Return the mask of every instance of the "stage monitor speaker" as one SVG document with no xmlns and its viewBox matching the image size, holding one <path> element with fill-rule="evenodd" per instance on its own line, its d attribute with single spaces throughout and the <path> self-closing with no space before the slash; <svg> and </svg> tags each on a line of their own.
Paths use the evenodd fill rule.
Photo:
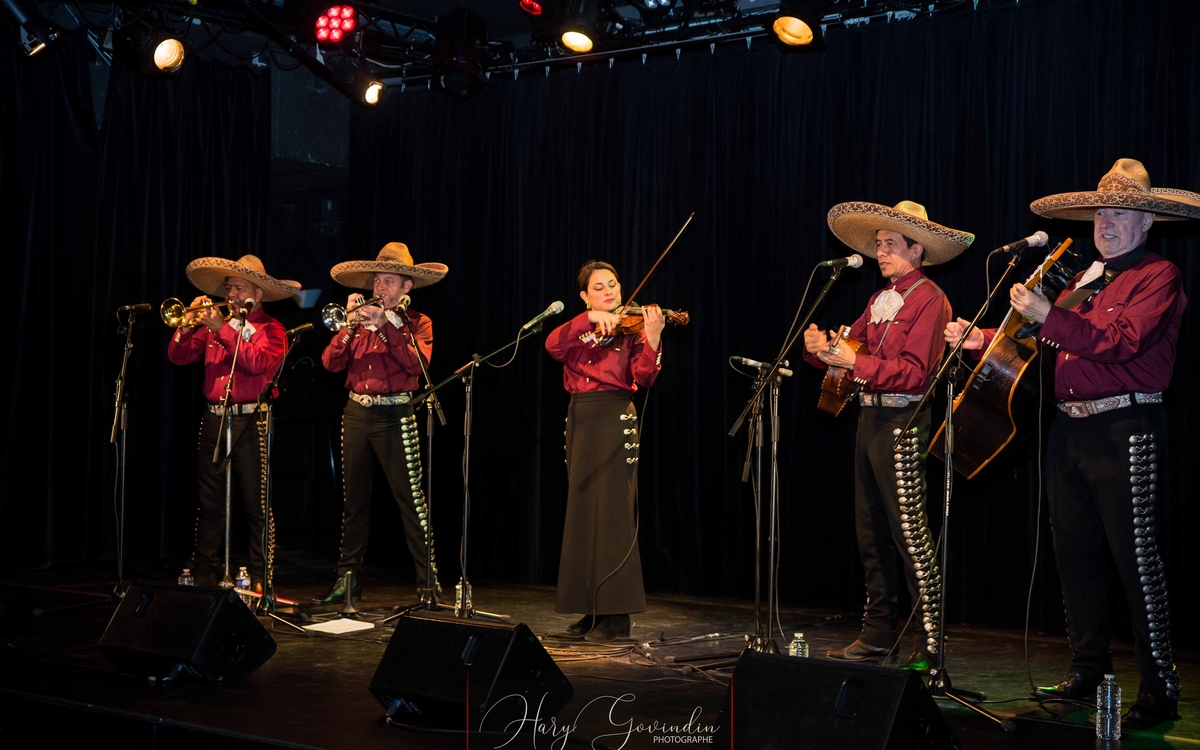
<svg viewBox="0 0 1200 750">
<path fill-rule="evenodd" d="M 276 653 L 276 643 L 234 590 L 144 583 L 140 582 L 129 587 L 100 640 L 99 648 L 120 671 L 166 679 L 185 674 L 215 680 L 246 677 Z"/>
<path fill-rule="evenodd" d="M 410 614 L 399 620 L 369 688 L 386 710 L 388 717 L 401 724 L 464 730 L 469 711 L 471 731 L 504 731 L 510 722 L 540 714 L 546 720 L 567 704 L 573 694 L 572 686 L 526 624 L 495 623 L 476 619 L 465 620 Z"/>
<path fill-rule="evenodd" d="M 713 745 L 719 748 L 730 748 L 731 736 L 736 750 L 826 750 L 837 747 L 858 750 L 959 750 L 959 742 L 919 676 L 911 671 L 813 658 L 798 658 L 746 650 L 740 657 L 718 718 Z"/>
</svg>

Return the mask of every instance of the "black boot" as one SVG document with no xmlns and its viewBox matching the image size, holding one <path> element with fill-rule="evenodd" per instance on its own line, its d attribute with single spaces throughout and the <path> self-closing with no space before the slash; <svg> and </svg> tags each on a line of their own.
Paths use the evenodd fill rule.
<svg viewBox="0 0 1200 750">
<path fill-rule="evenodd" d="M 622 638 L 627 638 L 630 634 L 630 619 L 628 614 L 621 615 L 611 615 L 597 616 L 591 631 L 587 632 L 584 639 L 590 642 L 607 642 Z"/>
<path fill-rule="evenodd" d="M 593 628 L 594 621 L 595 619 L 593 615 L 586 615 L 573 624 L 568 628 L 568 632 L 572 634 L 579 635 L 585 634 Z"/>
<path fill-rule="evenodd" d="M 334 604 L 342 604 L 345 600 L 345 576 L 338 578 L 329 590 L 324 594 L 311 600 L 313 604 L 329 605 Z M 351 571 L 351 591 L 352 601 L 361 601 L 361 583 L 360 576 L 357 572 Z"/>
</svg>

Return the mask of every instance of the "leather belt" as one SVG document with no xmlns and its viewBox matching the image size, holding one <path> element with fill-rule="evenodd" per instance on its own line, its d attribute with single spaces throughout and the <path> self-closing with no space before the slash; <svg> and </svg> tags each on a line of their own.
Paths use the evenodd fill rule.
<svg viewBox="0 0 1200 750">
<path fill-rule="evenodd" d="M 410 393 L 400 393 L 376 395 L 369 395 L 350 392 L 349 398 L 354 401 L 365 407 L 369 408 L 375 406 L 391 406 L 410 403 L 411 397 Z"/>
<path fill-rule="evenodd" d="M 877 393 L 859 392 L 859 401 L 861 406 L 878 406 L 894 408 L 903 408 L 916 403 L 921 399 L 917 396 L 905 394 L 887 393 Z"/>
<path fill-rule="evenodd" d="M 234 415 L 245 415 L 255 413 L 256 409 L 259 405 L 256 401 L 255 402 L 241 403 L 232 404 L 229 411 Z M 207 410 L 211 413 L 217 415 L 222 415 L 225 407 L 221 404 L 210 404 L 207 405 Z M 270 407 L 264 403 L 261 410 L 265 411 Z"/>
<path fill-rule="evenodd" d="M 1115 396 L 1091 400 L 1077 401 L 1059 401 L 1057 405 L 1059 410 L 1074 418 L 1083 418 L 1135 405 L 1148 404 L 1163 404 L 1163 392 L 1150 393 L 1128 393 Z"/>
</svg>

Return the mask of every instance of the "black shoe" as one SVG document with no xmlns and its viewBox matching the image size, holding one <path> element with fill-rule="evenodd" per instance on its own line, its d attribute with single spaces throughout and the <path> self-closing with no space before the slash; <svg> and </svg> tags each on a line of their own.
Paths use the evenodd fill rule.
<svg viewBox="0 0 1200 750">
<path fill-rule="evenodd" d="M 1131 721 L 1142 722 L 1149 724 L 1156 724 L 1178 718 L 1177 706 L 1178 702 L 1163 695 L 1144 690 L 1140 690 L 1128 716 Z"/>
<path fill-rule="evenodd" d="M 826 658 L 835 660 L 854 661 L 880 661 L 890 650 L 889 648 L 875 647 L 868 644 L 859 639 L 843 649 L 832 650 L 826 651 Z"/>
<path fill-rule="evenodd" d="M 1094 703 L 1096 690 L 1102 679 L 1098 676 L 1085 675 L 1073 667 L 1059 684 L 1051 686 L 1037 687 L 1030 692 L 1031 697 L 1036 700 L 1045 700 L 1066 699 Z"/>
<path fill-rule="evenodd" d="M 908 658 L 900 667 L 900 669 L 921 672 L 927 672 L 935 667 L 936 661 L 930 654 L 922 650 L 918 650 L 911 653 Z"/>
<path fill-rule="evenodd" d="M 584 640 L 590 642 L 607 642 L 622 638 L 627 638 L 630 633 L 630 619 L 627 615 L 608 615 L 596 617 L 594 627 L 584 636 Z"/>
<path fill-rule="evenodd" d="M 586 633 L 593 628 L 594 616 L 590 615 L 585 615 L 579 620 L 568 627 L 568 632 L 572 634 L 579 635 Z"/>
<path fill-rule="evenodd" d="M 324 594 L 311 600 L 311 603 L 322 605 L 339 604 L 344 603 L 345 599 L 344 577 L 339 577 L 330 589 Z M 361 594 L 361 584 L 360 577 L 356 574 L 351 575 L 352 580 L 351 589 L 352 601 L 360 601 L 362 597 Z"/>
</svg>

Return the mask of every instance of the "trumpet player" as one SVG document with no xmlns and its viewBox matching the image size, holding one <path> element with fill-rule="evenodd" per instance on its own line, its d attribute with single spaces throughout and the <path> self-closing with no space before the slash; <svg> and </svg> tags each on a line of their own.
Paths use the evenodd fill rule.
<svg viewBox="0 0 1200 750">
<path fill-rule="evenodd" d="M 404 315 L 398 311 L 411 290 L 438 282 L 447 274 L 448 267 L 439 263 L 415 264 L 406 245 L 394 241 L 384 246 L 374 261 L 352 261 L 338 264 L 330 271 L 333 279 L 344 286 L 371 291 L 381 302 L 363 305 L 363 294 L 351 294 L 347 300 L 346 327 L 337 330 L 322 355 L 322 363 L 330 372 L 347 372 L 345 384 L 350 392 L 344 411 L 342 433 L 344 504 L 337 582 L 324 594 L 313 601 L 319 605 L 344 601 L 346 573 L 350 573 L 351 596 L 356 600 L 361 597 L 360 575 L 368 538 L 370 505 L 376 457 L 402 513 L 406 542 L 415 565 L 418 587 L 438 590 L 436 562 L 426 571 L 426 543 L 432 548 L 432 530 L 424 524 L 425 506 L 417 425 L 410 399 L 419 384 L 423 361 L 427 368 L 432 351 L 432 325 L 429 317 L 409 308 Z"/>
<path fill-rule="evenodd" d="M 225 478 L 212 458 L 219 435 L 223 401 L 238 337 L 242 339 L 233 378 L 231 416 L 234 436 L 240 434 L 247 422 L 258 419 L 253 411 L 261 391 L 273 375 L 286 350 L 285 328 L 263 310 L 262 302 L 285 299 L 300 289 L 299 282 L 276 279 L 267 274 L 259 257 L 244 254 L 237 262 L 209 256 L 192 261 L 185 270 L 189 281 L 203 293 L 192 302 L 168 346 L 168 359 L 175 365 L 204 363 L 203 390 L 208 405 L 202 416 L 196 466 L 198 502 L 191 566 L 197 585 L 217 585 L 218 558 L 225 527 Z M 264 552 L 264 475 L 265 435 L 261 424 L 235 446 L 230 467 L 234 497 L 240 496 L 249 529 L 251 580 L 257 583 L 266 556 L 273 553 L 274 523 L 267 524 L 269 541 Z M 209 296 L 225 300 L 231 313 L 227 319 Z"/>
</svg>

